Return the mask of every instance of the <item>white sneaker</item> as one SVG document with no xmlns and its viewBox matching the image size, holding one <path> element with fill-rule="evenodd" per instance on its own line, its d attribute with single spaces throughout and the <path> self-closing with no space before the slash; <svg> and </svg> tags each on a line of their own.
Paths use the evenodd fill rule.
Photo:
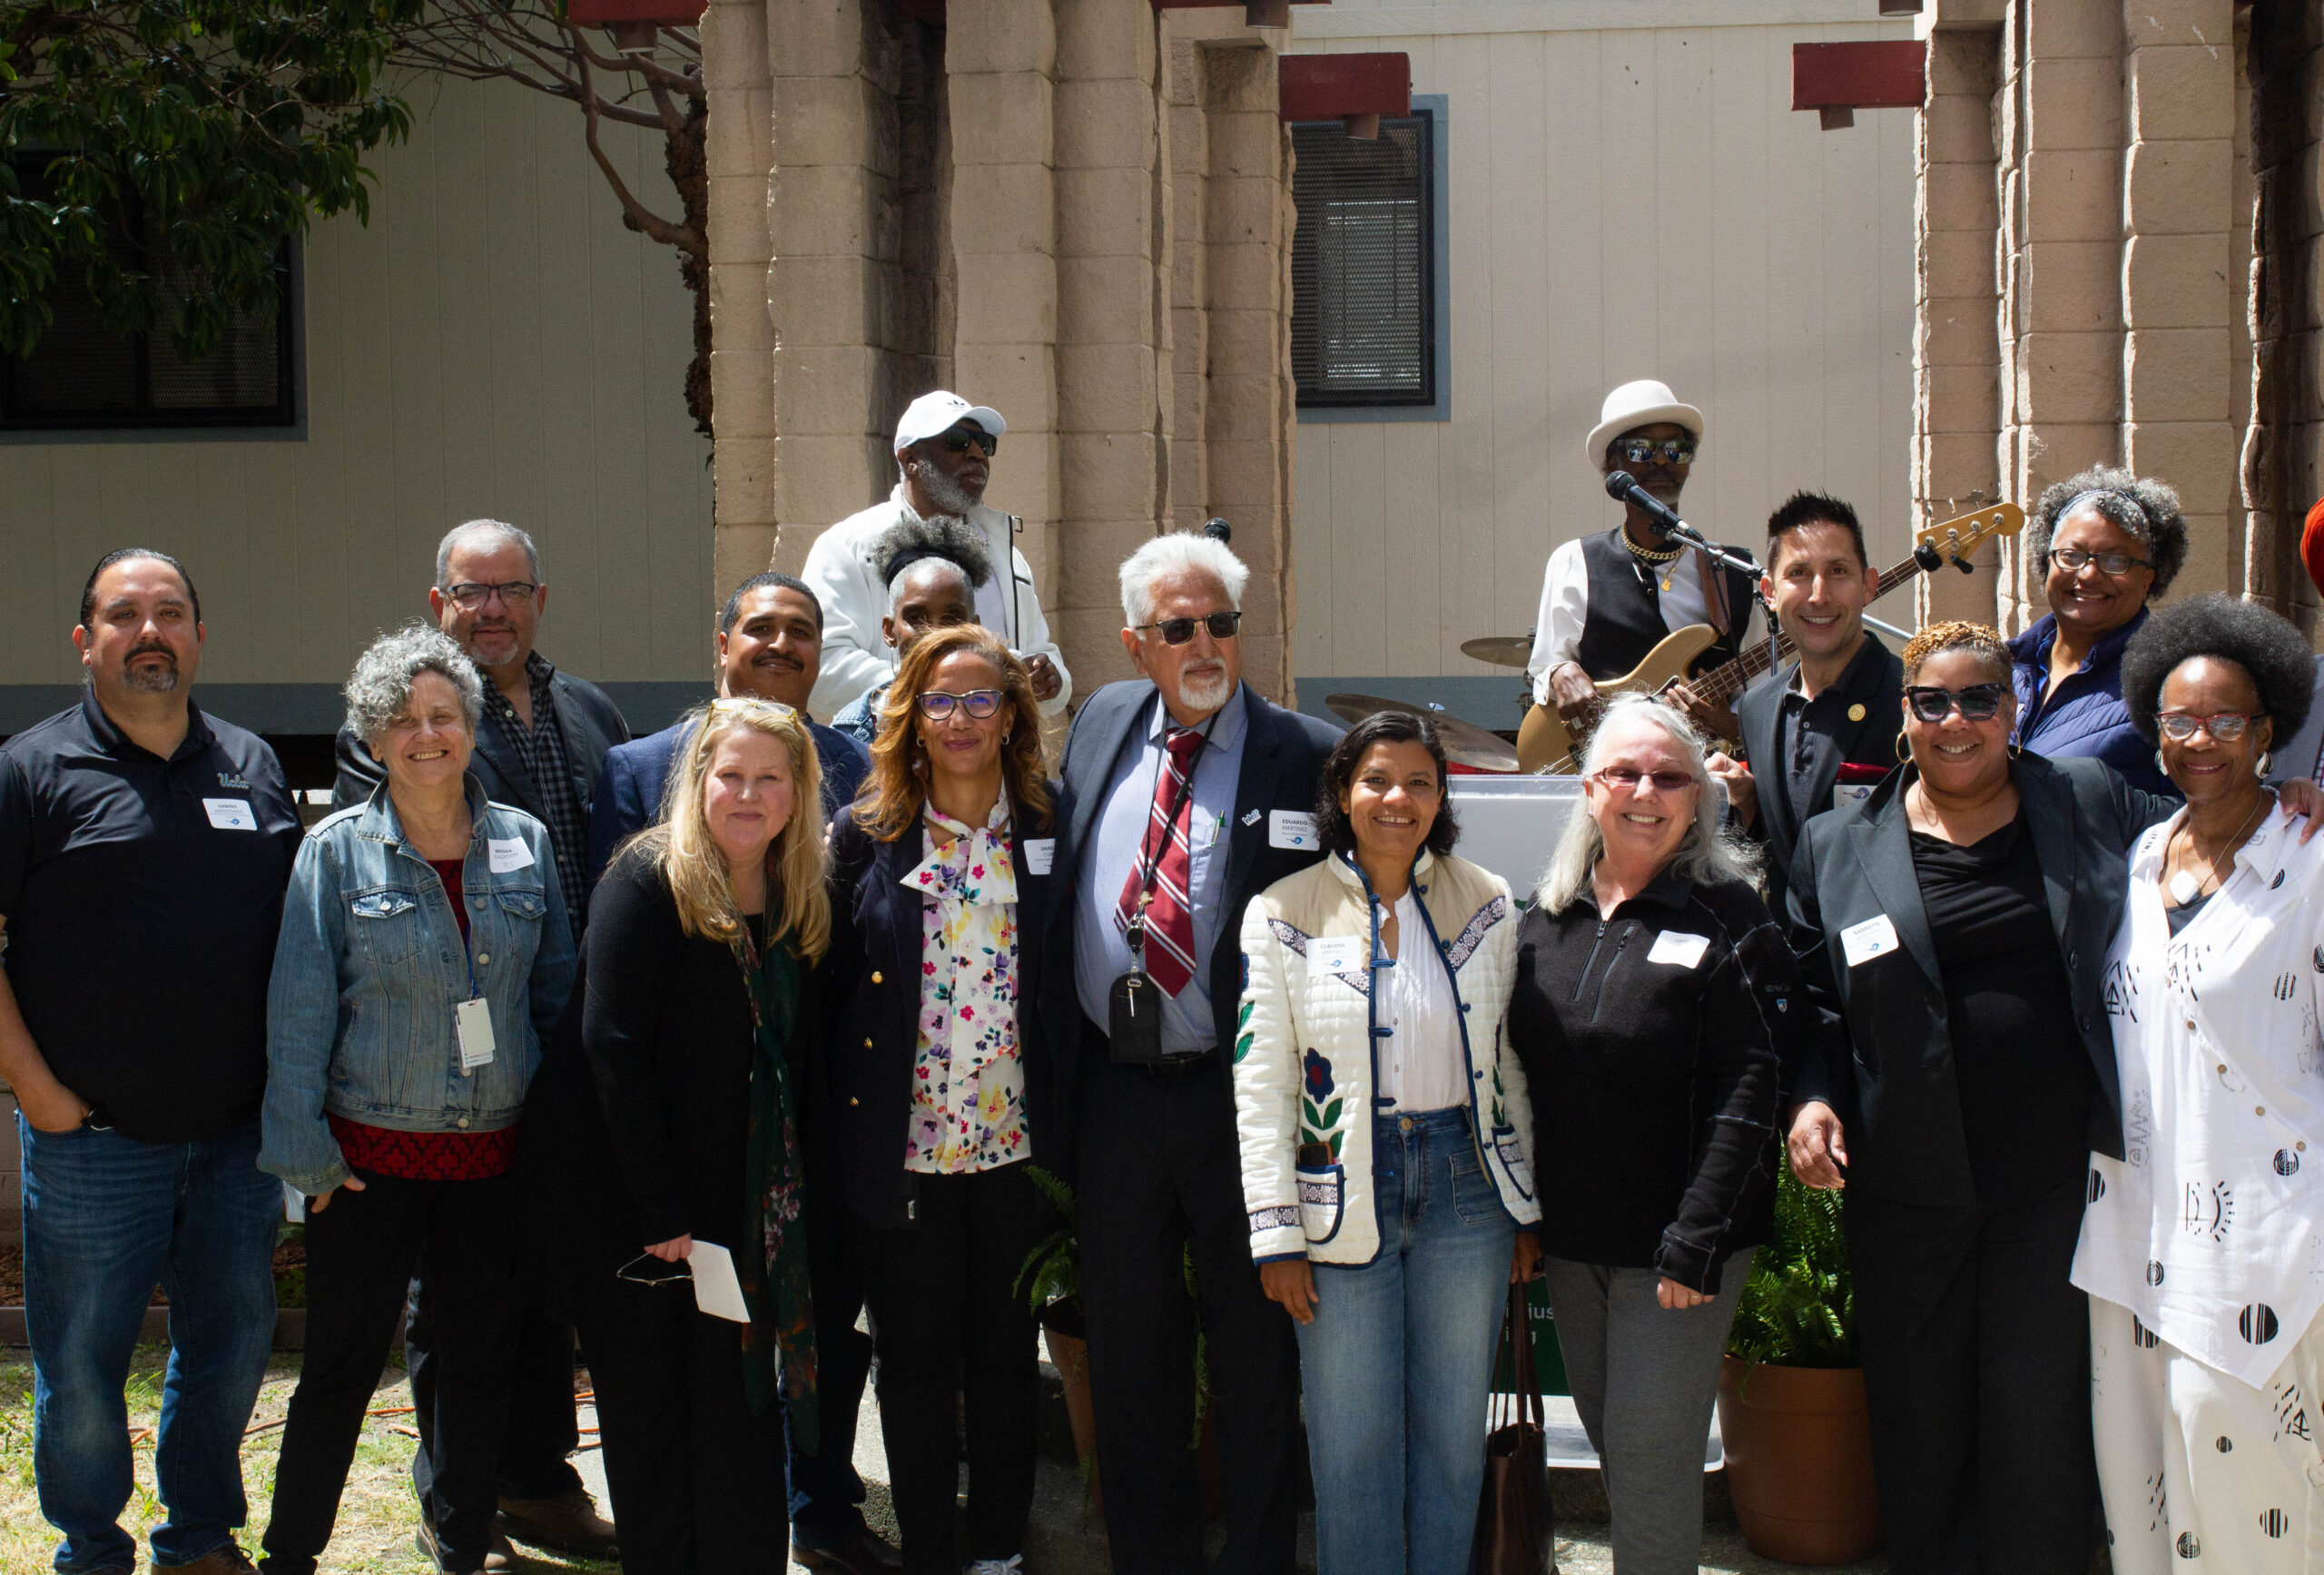
<svg viewBox="0 0 2324 1575">
<path fill-rule="evenodd" d="M 963 1565 L 963 1575 L 1022 1575 L 1023 1560 L 1021 1553 L 1004 1560 L 972 1560 Z"/>
</svg>

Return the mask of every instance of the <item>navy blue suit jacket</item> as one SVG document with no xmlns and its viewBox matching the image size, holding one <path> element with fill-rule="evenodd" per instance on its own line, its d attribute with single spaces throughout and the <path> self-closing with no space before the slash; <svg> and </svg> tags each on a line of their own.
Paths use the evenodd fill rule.
<svg viewBox="0 0 2324 1575">
<path fill-rule="evenodd" d="M 608 750 L 593 794 L 586 874 L 585 904 L 621 842 L 657 821 L 668 776 L 687 724 L 681 723 L 646 737 Z M 856 741 L 824 725 L 810 723 L 822 776 L 822 810 L 826 822 L 854 796 L 871 765 L 867 750 Z"/>
</svg>

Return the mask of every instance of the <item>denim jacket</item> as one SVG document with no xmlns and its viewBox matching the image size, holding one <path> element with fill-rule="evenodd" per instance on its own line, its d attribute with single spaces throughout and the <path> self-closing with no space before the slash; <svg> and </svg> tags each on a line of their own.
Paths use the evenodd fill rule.
<svg viewBox="0 0 2324 1575">
<path fill-rule="evenodd" d="M 472 965 L 437 872 L 407 842 L 384 783 L 365 802 L 320 822 L 300 847 L 291 877 L 269 991 L 269 1065 L 260 1166 L 309 1196 L 321 1196 L 350 1176 L 323 1113 L 391 1130 L 489 1132 L 516 1124 L 546 1040 L 572 988 L 577 958 L 546 827 L 524 812 L 487 801 L 473 775 L 467 784 L 474 831 L 461 874 L 469 911 Z M 471 965 L 476 990 L 489 1000 L 496 1054 L 489 1063 L 464 1074 L 454 1021 L 456 1003 L 469 998 Z"/>
</svg>

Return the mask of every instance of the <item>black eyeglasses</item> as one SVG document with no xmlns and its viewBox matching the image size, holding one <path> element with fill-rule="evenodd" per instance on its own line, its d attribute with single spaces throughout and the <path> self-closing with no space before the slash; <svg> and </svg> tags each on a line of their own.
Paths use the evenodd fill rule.
<svg viewBox="0 0 2324 1575">
<path fill-rule="evenodd" d="M 472 610 L 482 605 L 496 594 L 505 606 L 529 600 L 539 587 L 533 582 L 518 580 L 494 584 L 463 582 L 444 587 L 444 596 L 462 610 Z"/>
<path fill-rule="evenodd" d="M 1650 782 L 1658 792 L 1673 794 L 1696 785 L 1695 779 L 1688 773 L 1674 771 L 1642 772 L 1628 768 L 1604 768 L 1591 774 L 1609 787 L 1635 792 L 1642 783 Z"/>
<path fill-rule="evenodd" d="M 1238 610 L 1213 612 L 1203 618 L 1176 617 L 1133 626 L 1134 631 L 1157 630 L 1166 645 L 1176 646 L 1187 645 L 1192 640 L 1197 626 L 1206 629 L 1214 640 L 1224 641 L 1236 636 L 1242 613 Z"/>
<path fill-rule="evenodd" d="M 2207 731 L 2214 741 L 2223 743 L 2231 743 L 2242 738 L 2255 717 L 2242 714 L 2224 713 L 2203 716 L 2182 713 L 2167 713 L 2158 715 L 2158 727 L 2162 735 L 2175 742 L 2184 742 L 2191 738 L 2199 727 Z"/>
<path fill-rule="evenodd" d="M 2122 551 L 2106 551 L 2094 554 L 2080 547 L 2069 546 L 2053 549 L 2048 556 L 2052 564 L 2071 573 L 2078 573 L 2083 567 L 2094 563 L 2102 573 L 2110 576 L 2120 576 L 2134 566 L 2152 567 L 2151 561 Z"/>
<path fill-rule="evenodd" d="M 1679 438 L 1659 440 L 1629 438 L 1615 440 L 1610 447 L 1612 452 L 1630 464 L 1641 465 L 1655 459 L 1671 465 L 1690 463 L 1698 449 L 1692 439 Z"/>
<path fill-rule="evenodd" d="M 1981 722 L 1992 719 L 2000 708 L 2004 688 L 1998 682 L 1969 685 L 1956 691 L 1934 686 L 1908 685 L 1905 694 L 1914 716 L 1925 724 L 1943 723 L 1956 705 L 1965 721 Z"/>
<path fill-rule="evenodd" d="M 939 440 L 949 453 L 963 454 L 972 446 L 980 448 L 988 459 L 997 454 L 999 437 L 979 428 L 956 428 L 942 434 Z"/>
<path fill-rule="evenodd" d="M 1005 691 L 994 689 L 980 689 L 959 694 L 938 691 L 924 692 L 917 696 L 917 704 L 922 715 L 932 722 L 947 721 L 958 707 L 973 719 L 985 720 L 994 715 L 1005 699 Z"/>
</svg>

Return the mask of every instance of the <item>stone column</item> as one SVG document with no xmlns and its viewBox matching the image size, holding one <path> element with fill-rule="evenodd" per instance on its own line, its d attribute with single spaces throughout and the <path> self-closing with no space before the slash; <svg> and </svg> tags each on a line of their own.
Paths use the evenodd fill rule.
<svg viewBox="0 0 2324 1575">
<path fill-rule="evenodd" d="M 1208 338 L 1205 231 L 1209 148 L 1206 100 L 1206 54 L 1196 42 L 1166 23 L 1167 58 L 1162 66 L 1168 172 L 1169 292 L 1167 299 L 1171 376 L 1169 396 L 1172 438 L 1168 452 L 1167 527 L 1181 530 L 1198 530 L 1209 516 L 1206 441 Z M 1162 13 L 1172 21 L 1199 13 Z"/>
<path fill-rule="evenodd" d="M 767 307 L 767 271 L 773 250 L 767 214 L 772 103 L 764 0 L 713 0 L 699 27 L 709 108 L 704 137 L 708 182 L 714 478 L 713 600 L 770 563 L 776 541 L 775 429 L 771 373 L 775 337 Z"/>
<path fill-rule="evenodd" d="M 2169 482 L 2181 497 L 2190 531 L 2190 555 L 2181 580 L 2184 589 L 2242 588 L 2245 582 L 2238 468 L 2240 434 L 2232 418 L 2237 368 L 2232 328 L 2240 292 L 2231 267 L 2232 8 L 2230 0 L 2125 0 L 2121 15 L 2130 46 L 2126 64 L 2130 141 L 2123 183 L 2123 459 L 2135 473 Z"/>
</svg>

